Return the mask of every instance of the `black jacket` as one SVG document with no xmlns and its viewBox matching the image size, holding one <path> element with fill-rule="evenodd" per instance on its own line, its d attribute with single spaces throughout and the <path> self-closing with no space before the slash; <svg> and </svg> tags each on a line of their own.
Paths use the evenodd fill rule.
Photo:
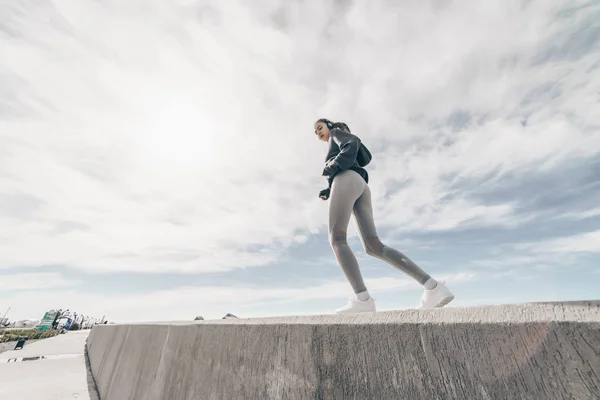
<svg viewBox="0 0 600 400">
<path fill-rule="evenodd" d="M 326 177 L 330 188 L 336 174 L 342 171 L 350 169 L 355 171 L 364 178 L 367 183 L 369 178 L 366 170 L 359 165 L 357 158 L 361 145 L 360 139 L 351 133 L 340 128 L 334 128 L 330 130 L 326 160 L 326 165 L 323 171 L 322 175 Z"/>
</svg>

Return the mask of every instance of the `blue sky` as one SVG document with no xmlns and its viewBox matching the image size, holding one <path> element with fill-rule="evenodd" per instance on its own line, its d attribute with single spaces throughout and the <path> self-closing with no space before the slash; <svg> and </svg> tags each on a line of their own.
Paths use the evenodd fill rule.
<svg viewBox="0 0 600 400">
<path fill-rule="evenodd" d="M 326 183 L 320 176 L 325 150 L 312 133 L 312 123 L 320 116 L 347 122 L 375 156 L 369 168 L 376 221 L 383 242 L 402 251 L 438 279 L 445 279 L 457 296 L 452 306 L 539 301 L 596 299 L 600 297 L 600 63 L 600 3 L 583 1 L 409 2 L 310 2 L 263 0 L 251 3 L 232 0 L 217 6 L 194 0 L 35 2 L 15 0 L 4 6 L 0 33 L 0 312 L 11 305 L 11 319 L 40 318 L 48 308 L 69 308 L 83 314 L 119 321 L 218 318 L 228 312 L 241 316 L 259 316 L 328 313 L 343 304 L 350 291 L 327 242 L 327 204 L 316 197 Z M 365 255 L 351 223 L 349 240 L 359 259 L 369 289 L 381 310 L 417 307 L 422 288 L 390 266 Z"/>
</svg>

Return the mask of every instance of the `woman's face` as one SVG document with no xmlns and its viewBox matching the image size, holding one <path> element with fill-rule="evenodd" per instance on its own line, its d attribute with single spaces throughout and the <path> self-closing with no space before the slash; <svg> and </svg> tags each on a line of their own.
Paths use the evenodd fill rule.
<svg viewBox="0 0 600 400">
<path fill-rule="evenodd" d="M 316 122 L 314 126 L 316 136 L 317 136 L 319 140 L 326 142 L 330 141 L 329 140 L 329 137 L 330 129 L 328 128 L 326 123 L 322 122 Z"/>
</svg>

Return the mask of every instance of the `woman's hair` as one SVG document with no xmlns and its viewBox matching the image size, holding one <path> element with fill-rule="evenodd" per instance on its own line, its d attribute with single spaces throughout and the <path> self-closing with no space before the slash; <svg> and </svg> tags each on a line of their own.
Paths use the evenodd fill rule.
<svg viewBox="0 0 600 400">
<path fill-rule="evenodd" d="M 315 122 L 321 122 L 326 124 L 329 129 L 338 128 L 340 128 L 349 132 L 351 132 L 350 129 L 346 123 L 342 122 L 333 122 L 325 118 L 320 119 Z"/>
</svg>

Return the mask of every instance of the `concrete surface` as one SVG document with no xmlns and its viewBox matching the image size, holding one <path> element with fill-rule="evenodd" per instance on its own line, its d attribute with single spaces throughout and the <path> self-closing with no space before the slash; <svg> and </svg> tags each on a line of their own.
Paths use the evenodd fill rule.
<svg viewBox="0 0 600 400">
<path fill-rule="evenodd" d="M 125 399 L 380 399 L 600 399 L 600 301 L 589 302 L 549 303 L 428 310 L 412 310 L 350 316 L 323 316 L 111 325 L 95 326 L 87 342 L 91 368 L 102 400 Z"/>
<path fill-rule="evenodd" d="M 14 348 L 17 342 L 15 341 L 12 341 L 8 342 L 0 343 L 0 358 L 4 357 L 1 354 L 8 351 L 12 351 Z M 33 340 L 29 340 L 28 339 L 27 344 L 32 344 L 40 340 L 41 339 L 35 339 Z"/>
<path fill-rule="evenodd" d="M 22 350 L 8 351 L 0 354 L 0 399 L 39 400 L 60 400 L 64 399 L 93 400 L 98 399 L 94 392 L 90 394 L 88 390 L 88 377 L 84 353 L 86 340 L 90 331 L 69 332 L 69 333 L 31 343 L 27 343 Z M 45 359 L 22 361 L 23 357 L 37 357 L 37 355 Z"/>
</svg>

